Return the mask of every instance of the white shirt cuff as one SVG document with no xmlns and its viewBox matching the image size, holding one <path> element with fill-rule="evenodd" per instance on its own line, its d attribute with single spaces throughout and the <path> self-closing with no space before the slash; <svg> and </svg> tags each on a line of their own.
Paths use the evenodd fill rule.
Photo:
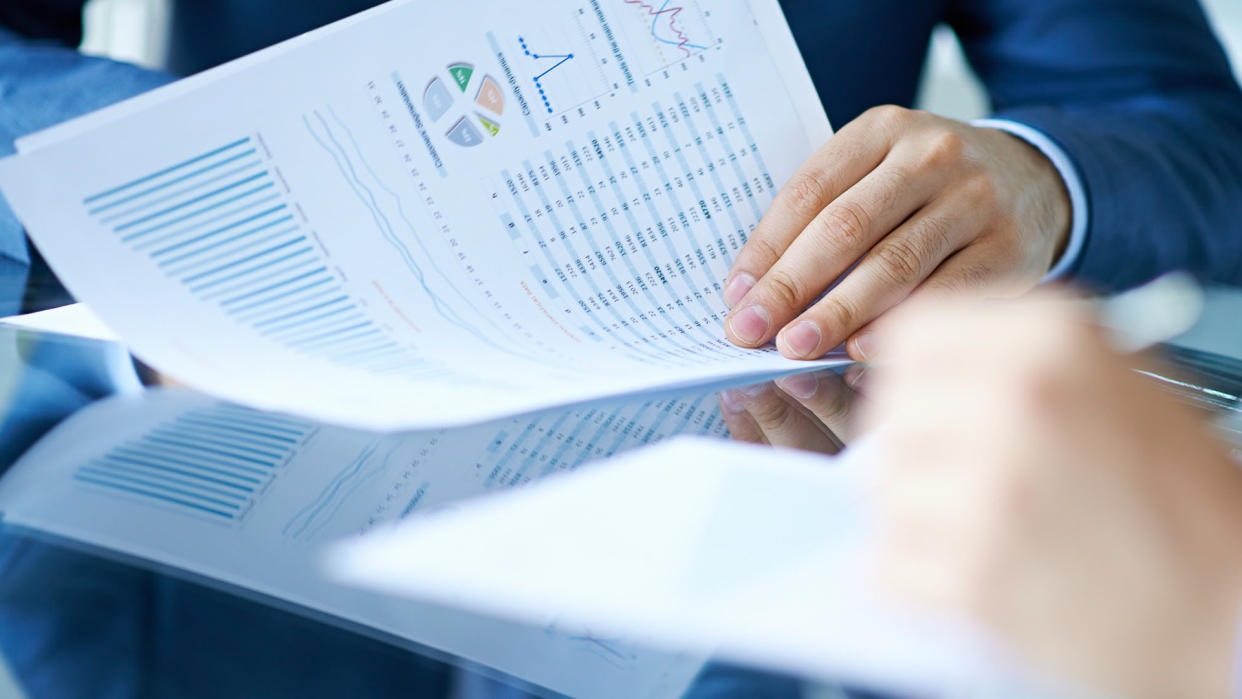
<svg viewBox="0 0 1242 699">
<path fill-rule="evenodd" d="M 1089 218 L 1089 207 L 1081 176 L 1065 151 L 1042 132 L 1026 124 L 1004 119 L 981 119 L 972 122 L 973 126 L 1001 130 L 1020 138 L 1036 148 L 1047 157 L 1058 171 L 1069 193 L 1072 211 L 1071 231 L 1066 249 L 1040 283 L 1047 283 L 1064 277 L 1079 258 L 1085 245 Z"/>
</svg>

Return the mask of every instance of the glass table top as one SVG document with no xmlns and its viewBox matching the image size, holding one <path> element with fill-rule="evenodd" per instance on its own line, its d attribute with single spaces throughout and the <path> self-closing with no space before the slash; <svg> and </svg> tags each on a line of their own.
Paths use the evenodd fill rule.
<svg viewBox="0 0 1242 699">
<path fill-rule="evenodd" d="M 314 564 L 326 543 L 422 512 L 527 482 L 672 436 L 688 433 L 836 454 L 858 436 L 852 410 L 868 380 L 861 366 L 806 375 L 789 383 L 697 390 L 580 406 L 456 429 L 398 434 L 371 434 L 233 406 L 187 390 L 164 386 L 116 344 L 20 330 L 0 324 L 0 624 L 0 655 L 23 690 L 33 696 L 643 696 L 795 696 L 839 691 L 618 639 L 573 635 L 551 625 L 538 628 L 443 607 L 335 586 Z M 1234 407 L 1242 388 L 1237 362 L 1191 350 L 1173 351 L 1173 371 L 1156 379 L 1214 409 Z M 0 312 L 13 313 L 61 305 L 71 300 L 48 273 L 0 268 Z M 1205 375 L 1213 381 L 1211 391 L 1194 393 Z"/>
<path fill-rule="evenodd" d="M 466 428 L 389 435 L 371 434 L 232 406 L 184 389 L 163 386 L 116 344 L 0 326 L 0 536 L 0 654 L 22 690 L 33 696 L 478 696 L 798 696 L 802 683 L 622 640 L 584 637 L 336 586 L 323 578 L 314 563 L 325 543 L 421 512 L 524 483 L 675 435 L 694 434 L 835 452 L 850 440 L 849 415 L 858 371 L 817 373 L 815 400 L 799 401 L 773 384 L 652 396 L 535 414 Z M 31 280 L 19 270 L 0 276 L 0 301 L 12 313 L 64 304 L 69 297 L 46 275 Z"/>
</svg>

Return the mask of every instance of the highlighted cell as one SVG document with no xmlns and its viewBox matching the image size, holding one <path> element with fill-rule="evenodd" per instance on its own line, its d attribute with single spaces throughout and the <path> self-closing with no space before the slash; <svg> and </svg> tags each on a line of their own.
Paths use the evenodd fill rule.
<svg viewBox="0 0 1242 699">
<path fill-rule="evenodd" d="M 503 115 L 504 103 L 503 92 L 496 80 L 489 76 L 485 76 L 479 89 L 475 100 L 478 105 L 498 115 Z"/>
</svg>

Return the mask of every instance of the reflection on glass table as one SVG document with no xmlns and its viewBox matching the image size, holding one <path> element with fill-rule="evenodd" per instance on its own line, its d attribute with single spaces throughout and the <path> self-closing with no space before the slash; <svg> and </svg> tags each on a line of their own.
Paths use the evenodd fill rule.
<svg viewBox="0 0 1242 699">
<path fill-rule="evenodd" d="M 714 392 L 598 404 L 451 430 L 379 435 L 248 410 L 183 390 L 141 387 L 129 356 L 118 345 L 0 328 L 4 474 L 0 481 L 0 619 L 0 649 L 25 689 L 35 696 L 96 694 L 101 686 L 118 696 L 220 694 L 278 695 L 399 694 L 489 696 L 508 691 L 581 696 L 676 696 L 721 682 L 742 693 L 756 681 L 768 689 L 797 690 L 796 682 L 704 666 L 706 659 L 653 650 L 637 639 L 595 638 L 561 632 L 553 619 L 538 627 L 505 622 L 435 605 L 401 601 L 329 584 L 315 568 L 316 554 L 324 543 L 420 512 L 523 483 L 673 435 L 728 435 Z"/>
</svg>

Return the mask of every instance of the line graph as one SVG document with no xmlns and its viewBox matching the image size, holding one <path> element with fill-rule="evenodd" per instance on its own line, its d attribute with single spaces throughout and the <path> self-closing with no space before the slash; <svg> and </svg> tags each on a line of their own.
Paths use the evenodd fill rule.
<svg viewBox="0 0 1242 699">
<path fill-rule="evenodd" d="M 625 35 L 630 61 L 641 68 L 641 75 L 648 77 L 700 56 L 708 51 L 721 48 L 722 42 L 711 27 L 712 12 L 697 0 L 615 0 L 618 29 Z"/>
<path fill-rule="evenodd" d="M 518 40 L 525 55 L 538 63 L 543 62 L 540 67 L 548 62 L 556 61 L 534 77 L 533 81 L 546 110 L 550 114 L 555 113 L 542 80 L 568 62 L 574 59 L 574 53 L 550 54 L 542 54 L 532 51 L 529 47 L 524 37 L 519 36 Z"/>
<path fill-rule="evenodd" d="M 682 6 L 670 7 L 671 0 L 665 0 L 658 9 L 643 0 L 624 0 L 625 4 L 637 6 L 648 13 L 651 17 L 651 34 L 656 41 L 677 47 L 687 57 L 692 56 L 692 50 L 705 50 L 710 47 L 699 44 L 693 43 L 677 24 L 678 16 L 686 9 Z M 662 32 L 659 26 L 665 19 L 665 32 Z M 666 33 L 670 38 L 660 35 Z"/>
</svg>

